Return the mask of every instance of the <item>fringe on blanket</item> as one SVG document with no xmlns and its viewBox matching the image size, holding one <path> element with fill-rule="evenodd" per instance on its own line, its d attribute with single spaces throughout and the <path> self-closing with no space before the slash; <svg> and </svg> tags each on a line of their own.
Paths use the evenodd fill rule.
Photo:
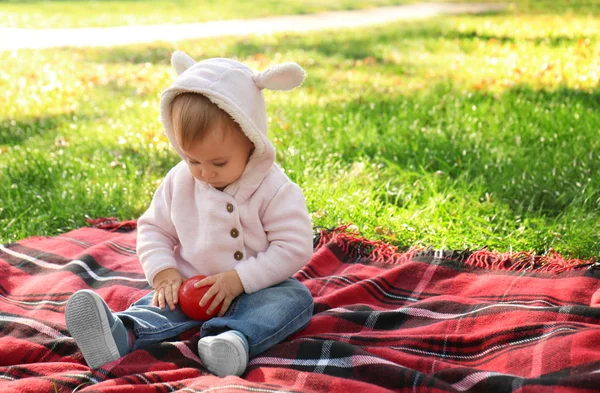
<svg viewBox="0 0 600 393">
<path fill-rule="evenodd" d="M 86 219 L 86 222 L 91 226 L 100 229 L 111 231 L 129 231 L 133 230 L 137 228 L 137 220 L 131 220 L 121 221 L 115 217 L 103 217 L 99 218 L 91 219 Z"/>
<path fill-rule="evenodd" d="M 315 251 L 327 243 L 332 242 L 339 246 L 349 256 L 358 258 L 365 257 L 377 263 L 386 263 L 395 264 L 408 261 L 414 257 L 433 254 L 441 258 L 447 258 L 461 261 L 467 265 L 494 270 L 549 272 L 559 273 L 572 270 L 581 269 L 600 268 L 600 261 L 575 259 L 566 259 L 557 252 L 550 250 L 547 255 L 536 255 L 530 252 L 505 252 L 491 251 L 486 248 L 480 250 L 446 251 L 437 251 L 430 248 L 412 247 L 404 252 L 399 251 L 397 247 L 383 241 L 375 240 L 369 240 L 361 236 L 354 225 L 350 224 L 332 228 L 319 228 L 314 239 Z"/>
<path fill-rule="evenodd" d="M 314 239 L 314 249 L 317 250 L 327 243 L 333 242 L 351 257 L 359 258 L 364 257 L 378 263 L 396 264 L 406 262 L 419 255 L 437 254 L 441 259 L 450 254 L 453 260 L 459 260 L 468 265 L 487 269 L 496 270 L 543 272 L 552 272 L 559 273 L 571 270 L 580 269 L 600 268 L 600 261 L 575 259 L 569 259 L 565 258 L 557 252 L 551 250 L 545 255 L 536 255 L 530 252 L 504 252 L 492 251 L 485 248 L 473 251 L 468 250 L 458 251 L 437 251 L 430 248 L 411 247 L 409 250 L 402 252 L 395 246 L 380 240 L 370 240 L 362 237 L 353 224 L 348 224 L 332 228 L 317 227 Z M 114 217 L 87 219 L 88 224 L 96 228 L 112 231 L 128 231 L 136 229 L 138 220 L 131 220 L 121 221 Z"/>
</svg>

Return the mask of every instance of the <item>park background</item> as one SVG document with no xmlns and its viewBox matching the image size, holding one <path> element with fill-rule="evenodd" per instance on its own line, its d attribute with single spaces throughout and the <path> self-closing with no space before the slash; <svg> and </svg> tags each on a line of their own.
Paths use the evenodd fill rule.
<svg viewBox="0 0 600 393">
<path fill-rule="evenodd" d="M 288 93 L 266 91 L 271 139 L 278 151 L 277 160 L 291 179 L 303 187 L 314 227 L 333 227 L 351 222 L 367 238 L 383 240 L 404 249 L 414 246 L 454 249 L 488 248 L 501 251 L 530 251 L 543 255 L 554 249 L 567 257 L 599 260 L 600 252 L 600 39 L 600 3 L 594 0 L 509 1 L 504 12 L 401 21 L 373 27 L 246 37 L 227 37 L 98 48 L 19 49 L 0 53 L 0 244 L 35 236 L 52 236 L 86 225 L 86 218 L 113 216 L 123 220 L 136 219 L 144 212 L 163 177 L 179 159 L 164 136 L 158 117 L 159 95 L 176 76 L 169 63 L 171 53 L 179 48 L 198 60 L 209 57 L 235 57 L 258 71 L 280 62 L 295 61 L 307 70 L 308 78 L 301 88 Z M 45 28 L 193 22 L 393 5 L 400 1 L 198 1 L 0 1 L 0 27 Z"/>
</svg>

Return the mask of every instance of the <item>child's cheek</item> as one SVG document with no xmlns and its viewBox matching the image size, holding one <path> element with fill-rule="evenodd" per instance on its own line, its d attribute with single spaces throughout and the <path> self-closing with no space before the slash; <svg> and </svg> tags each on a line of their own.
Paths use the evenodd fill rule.
<svg viewBox="0 0 600 393">
<path fill-rule="evenodd" d="M 201 171 L 198 171 L 200 170 L 194 168 L 194 166 L 190 166 L 190 171 L 193 177 L 199 180 L 202 180 Z"/>
</svg>

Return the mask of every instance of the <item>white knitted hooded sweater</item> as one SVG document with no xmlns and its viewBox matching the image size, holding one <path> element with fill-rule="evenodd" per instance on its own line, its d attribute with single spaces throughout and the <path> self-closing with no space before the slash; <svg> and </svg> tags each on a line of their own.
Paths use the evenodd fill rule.
<svg viewBox="0 0 600 393">
<path fill-rule="evenodd" d="M 267 138 L 267 119 L 262 89 L 289 90 L 301 84 L 304 78 L 304 71 L 295 63 L 280 64 L 261 73 L 255 73 L 242 63 L 229 59 L 209 59 L 197 63 L 187 55 L 178 51 L 172 56 L 172 63 L 179 75 L 170 87 L 161 96 L 161 118 L 166 134 L 176 152 L 184 158 L 172 131 L 169 107 L 174 97 L 185 92 L 194 92 L 202 94 L 231 115 L 254 145 L 255 149 L 241 177 L 222 191 L 194 178 L 189 171 L 187 163 L 183 161 L 170 170 L 157 190 L 149 208 L 138 220 L 137 251 L 148 281 L 152 285 L 156 274 L 168 268 L 177 268 L 184 277 L 199 275 L 211 275 L 235 269 L 241 279 L 245 292 L 251 293 L 276 284 L 288 278 L 304 266 L 312 254 L 312 226 L 302 191 L 275 163 L 275 149 Z"/>
</svg>

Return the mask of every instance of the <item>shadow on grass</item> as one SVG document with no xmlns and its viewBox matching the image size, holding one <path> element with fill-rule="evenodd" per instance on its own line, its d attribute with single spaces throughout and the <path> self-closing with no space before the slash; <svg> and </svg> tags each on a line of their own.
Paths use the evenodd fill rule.
<svg viewBox="0 0 600 393">
<path fill-rule="evenodd" d="M 45 136 L 56 134 L 58 129 L 68 122 L 72 121 L 72 114 L 61 114 L 57 115 L 53 115 L 37 117 L 28 117 L 18 120 L 0 119 L 0 145 L 16 146 L 33 137 L 44 135 Z"/>
<path fill-rule="evenodd" d="M 295 35 L 286 36 L 276 44 L 268 43 L 264 44 L 257 40 L 242 39 L 231 45 L 226 51 L 242 58 L 262 53 L 269 55 L 287 51 L 296 51 L 315 52 L 326 57 L 356 60 L 372 57 L 379 62 L 386 62 L 379 55 L 381 47 L 388 47 L 400 46 L 410 41 L 423 42 L 427 45 L 434 45 L 443 40 L 457 40 L 467 44 L 495 40 L 503 44 L 512 44 L 520 42 L 531 42 L 537 46 L 542 45 L 556 47 L 571 43 L 573 44 L 583 39 L 590 38 L 589 35 L 579 34 L 572 36 L 563 35 L 548 37 L 540 37 L 519 39 L 501 35 L 483 34 L 473 31 L 462 32 L 451 28 L 442 18 L 436 23 L 427 22 L 422 25 L 394 26 L 390 25 L 379 28 L 372 28 L 371 35 L 360 30 L 355 33 L 345 32 L 340 39 L 336 34 L 326 34 L 313 39 Z"/>
<path fill-rule="evenodd" d="M 421 46 L 425 40 L 426 45 L 434 45 L 443 40 L 457 40 L 463 43 L 463 50 L 468 50 L 468 44 L 494 40 L 502 44 L 511 44 L 519 42 L 531 42 L 536 45 L 559 46 L 577 42 L 582 39 L 591 37 L 578 34 L 573 36 L 561 35 L 550 37 L 539 37 L 523 39 L 500 35 L 482 34 L 475 31 L 459 31 L 450 27 L 446 20 L 440 18 L 432 21 L 422 22 L 406 22 L 402 24 L 392 24 L 355 31 L 343 30 L 338 34 L 332 30 L 316 36 L 309 36 L 298 34 L 281 34 L 274 38 L 250 37 L 226 37 L 218 40 L 210 39 L 187 40 L 175 45 L 167 43 L 155 43 L 151 45 L 139 45 L 109 48 L 77 49 L 86 60 L 98 63 L 159 64 L 168 65 L 174 49 L 182 49 L 198 60 L 211 57 L 234 57 L 243 58 L 261 55 L 271 57 L 279 53 L 299 51 L 318 54 L 329 58 L 355 60 L 373 58 L 379 63 L 385 63 L 380 48 L 406 45 L 411 41 L 417 41 Z M 483 16 L 471 16 L 476 19 Z"/>
<path fill-rule="evenodd" d="M 583 39 L 590 38 L 590 36 L 585 34 L 579 34 L 571 36 L 561 35 L 546 37 L 517 38 L 504 35 L 484 34 L 478 33 L 477 31 L 461 32 L 455 30 L 451 30 L 441 34 L 436 34 L 432 31 L 422 36 L 425 38 L 441 38 L 451 40 L 469 40 L 492 41 L 496 41 L 503 44 L 515 44 L 519 42 L 531 42 L 537 45 L 544 45 L 554 47 L 556 47 L 571 43 L 576 43 Z"/>
<path fill-rule="evenodd" d="M 149 180 L 145 172 L 153 170 L 164 170 L 167 164 L 163 159 L 148 165 L 148 157 L 128 147 L 122 149 L 96 143 L 77 148 L 71 148 L 65 156 L 52 157 L 42 152 L 24 157 L 28 161 L 26 165 L 9 165 L 6 171 L 0 172 L 0 183 L 7 186 L 0 189 L 0 238 L 4 242 L 35 235 L 55 235 L 58 227 L 63 232 L 80 227 L 85 225 L 85 217 L 99 217 L 118 216 L 124 219 L 139 217 L 145 208 L 138 203 L 143 195 L 143 188 L 148 186 Z M 111 161 L 119 162 L 113 166 Z"/>
<path fill-rule="evenodd" d="M 81 48 L 77 49 L 78 53 L 87 61 L 99 63 L 113 63 L 118 64 L 122 63 L 133 64 L 143 64 L 147 63 L 156 64 L 170 64 L 170 59 L 173 52 L 176 48 L 172 45 L 164 43 L 155 43 L 150 46 L 146 45 L 137 45 L 109 48 Z"/>
<path fill-rule="evenodd" d="M 362 29 L 354 32 L 349 29 L 341 30 L 341 34 L 336 34 L 335 30 L 326 31 L 322 34 L 308 36 L 301 34 L 281 34 L 274 37 L 226 37 L 219 39 L 208 39 L 187 40 L 182 42 L 177 46 L 166 43 L 153 43 L 150 47 L 146 44 L 111 48 L 77 49 L 86 60 L 99 63 L 124 63 L 141 64 L 145 63 L 162 64 L 169 64 L 172 52 L 176 49 L 184 50 L 197 60 L 210 57 L 233 57 L 244 58 L 259 54 L 267 55 L 289 51 L 301 50 L 307 52 L 317 52 L 327 57 L 351 59 L 363 59 L 370 56 L 374 56 L 376 46 L 389 45 L 404 40 L 443 37 L 448 28 L 444 28 L 443 18 L 434 22 L 406 22 L 402 24 L 386 25 L 380 28 Z"/>
<path fill-rule="evenodd" d="M 600 149 L 600 141 L 597 137 L 600 116 L 596 114 L 600 91 L 590 93 L 566 88 L 553 91 L 536 91 L 522 85 L 507 91 L 500 97 L 481 92 L 473 93 L 468 97 L 453 92 L 447 84 L 428 96 L 387 98 L 377 97 L 366 97 L 347 103 L 345 107 L 332 106 L 328 109 L 330 117 L 355 118 L 357 113 L 365 115 L 353 124 L 349 119 L 345 128 L 337 131 L 348 135 L 340 151 L 329 151 L 322 154 L 339 154 L 342 160 L 350 165 L 365 156 L 369 157 L 371 162 L 382 163 L 394 174 L 388 180 L 399 187 L 405 187 L 406 174 L 423 172 L 441 176 L 440 184 L 458 194 L 466 190 L 478 190 L 507 205 L 516 213 L 535 212 L 548 217 L 557 217 L 575 205 L 590 213 L 596 212 L 600 203 L 600 161 L 597 153 Z M 408 202 L 400 196 L 395 201 L 401 207 Z M 582 114 L 580 120 L 575 121 L 574 111 Z M 355 137 L 357 133 L 370 134 L 366 138 Z M 474 107 L 483 108 L 474 113 Z M 310 108 L 309 113 L 320 109 Z M 428 199 L 426 192 L 421 198 Z"/>
</svg>

